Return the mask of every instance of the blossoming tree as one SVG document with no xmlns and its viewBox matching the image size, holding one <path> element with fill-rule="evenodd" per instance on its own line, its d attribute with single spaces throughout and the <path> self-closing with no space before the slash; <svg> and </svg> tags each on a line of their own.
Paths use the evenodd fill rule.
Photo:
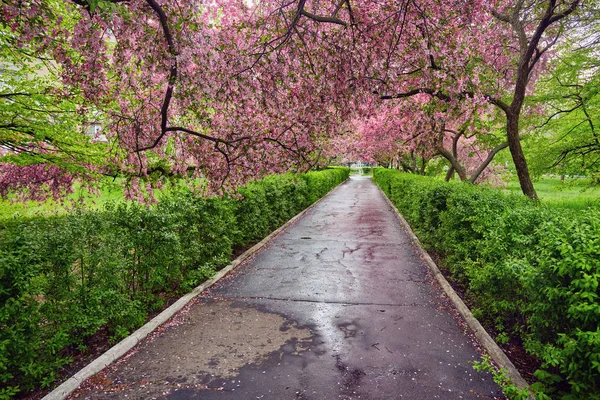
<svg viewBox="0 0 600 400">
<path fill-rule="evenodd" d="M 505 113 L 506 137 L 524 193 L 536 198 L 520 143 L 519 122 L 526 93 L 530 89 L 549 51 L 563 30 L 562 22 L 580 6 L 580 1 L 474 0 L 413 0 L 372 2 L 359 0 L 235 1 L 218 0 L 213 2 L 146 0 L 2 0 L 2 21 L 10 30 L 16 45 L 30 53 L 53 60 L 57 69 L 63 98 L 81 95 L 81 107 L 102 114 L 111 145 L 103 163 L 85 163 L 85 169 L 100 174 L 121 174 L 140 177 L 176 175 L 207 178 L 212 192 L 270 173 L 297 168 L 309 168 L 333 151 L 320 146 L 334 143 L 349 121 L 371 117 L 382 110 L 381 103 L 389 102 L 410 112 L 414 96 L 430 96 L 452 111 L 467 104 L 474 112 L 490 104 Z M 440 137 L 435 130 L 423 134 Z M 73 164 L 84 165 L 81 160 L 73 159 Z M 15 168 L 4 163 L 1 168 Z"/>
</svg>

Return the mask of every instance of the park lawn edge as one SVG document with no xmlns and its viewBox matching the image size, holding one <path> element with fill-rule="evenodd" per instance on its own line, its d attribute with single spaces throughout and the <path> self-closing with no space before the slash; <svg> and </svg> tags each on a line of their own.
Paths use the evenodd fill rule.
<svg viewBox="0 0 600 400">
<path fill-rule="evenodd" d="M 332 193 L 348 180 L 343 181 L 319 199 L 282 225 L 235 259 L 228 265 L 220 270 L 212 277 L 196 287 L 190 292 L 184 295 L 171 305 L 134 332 L 112 347 L 80 370 L 45 396 L 41 400 L 61 400 L 65 399 L 76 390 L 85 381 L 122 357 L 146 338 L 151 333 L 174 316 L 186 306 L 189 302 L 240 266 L 246 260 L 258 252 L 268 243 Z"/>
</svg>

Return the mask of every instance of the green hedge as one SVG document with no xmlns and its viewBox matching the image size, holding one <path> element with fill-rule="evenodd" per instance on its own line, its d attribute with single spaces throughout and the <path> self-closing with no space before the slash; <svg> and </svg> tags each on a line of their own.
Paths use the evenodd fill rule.
<svg viewBox="0 0 600 400">
<path fill-rule="evenodd" d="M 154 206 L 135 204 L 108 205 L 103 211 L 78 213 L 62 216 L 9 219 L 0 222 L 0 398 L 8 398 L 21 391 L 50 386 L 56 378 L 57 371 L 70 361 L 69 354 L 76 350 L 84 350 L 87 338 L 103 328 L 115 342 L 144 323 L 149 313 L 161 309 L 166 299 L 188 291 L 229 263 L 233 247 L 242 247 L 259 240 L 314 202 L 348 177 L 349 168 L 336 168 L 299 175 L 285 175 L 271 176 L 238 189 L 241 198 L 197 198 L 185 191 L 167 196 Z"/>
<path fill-rule="evenodd" d="M 497 340 L 506 341 L 511 336 L 520 338 L 529 352 L 541 359 L 542 367 L 535 375 L 539 381 L 533 388 L 560 399 L 600 399 L 600 291 L 598 284 L 600 277 L 600 214 L 598 210 L 576 211 L 558 210 L 541 207 L 523 196 L 509 195 L 498 190 L 460 183 L 448 183 L 386 169 L 375 169 L 373 178 L 408 221 L 424 244 L 441 255 L 453 278 L 468 288 L 467 295 L 477 304 L 473 314 L 495 327 L 499 334 Z"/>
</svg>

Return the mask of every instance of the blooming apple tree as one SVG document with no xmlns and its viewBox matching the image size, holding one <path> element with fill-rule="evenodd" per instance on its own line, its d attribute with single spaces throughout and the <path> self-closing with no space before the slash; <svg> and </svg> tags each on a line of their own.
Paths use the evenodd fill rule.
<svg viewBox="0 0 600 400">
<path fill-rule="evenodd" d="M 502 136 L 497 134 L 498 128 L 494 113 L 494 109 L 491 105 L 475 106 L 464 100 L 461 108 L 450 110 L 446 104 L 426 95 L 422 94 L 412 98 L 408 104 L 401 103 L 393 106 L 388 103 L 382 104 L 381 111 L 371 118 L 359 121 L 356 129 L 362 136 L 362 148 L 370 158 L 375 159 L 386 153 L 398 167 L 408 172 L 424 174 L 427 160 L 437 157 L 444 158 L 449 165 L 447 180 L 457 174 L 461 180 L 476 183 L 483 181 L 499 183 L 498 174 L 502 169 L 495 165 L 490 165 L 494 157 L 499 151 L 508 147 L 508 143 L 502 141 Z"/>
<path fill-rule="evenodd" d="M 210 193 L 232 187 L 264 174 L 312 167 L 336 151 L 335 146 L 351 121 L 370 119 L 384 111 L 392 114 L 378 118 L 395 120 L 402 114 L 403 126 L 445 121 L 445 128 L 412 130 L 420 135 L 407 143 L 427 156 L 439 151 L 441 133 L 465 124 L 454 120 L 457 109 L 471 108 L 464 115 L 473 115 L 490 104 L 505 113 L 507 141 L 525 193 L 535 198 L 519 141 L 519 121 L 525 96 L 563 27 L 559 24 L 577 9 L 580 1 L 445 0 L 412 0 L 371 2 L 363 0 L 271 0 L 256 2 L 216 0 L 211 2 L 148 0 L 1 0 L 2 21 L 14 37 L 15 46 L 55 64 L 62 98 L 80 97 L 81 113 L 92 112 L 102 115 L 109 141 L 103 162 L 71 161 L 97 174 L 120 174 L 157 185 L 172 175 L 206 179 Z M 423 97 L 438 103 L 426 118 L 410 112 L 423 102 Z M 378 144 L 399 145 L 393 136 Z"/>
</svg>

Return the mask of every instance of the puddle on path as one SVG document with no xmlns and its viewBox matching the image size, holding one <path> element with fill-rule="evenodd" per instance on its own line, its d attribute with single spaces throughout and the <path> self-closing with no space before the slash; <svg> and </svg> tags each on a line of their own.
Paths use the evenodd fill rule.
<svg viewBox="0 0 600 400">
<path fill-rule="evenodd" d="M 282 315 L 260 311 L 248 305 L 238 306 L 226 301 L 218 301 L 205 303 L 194 307 L 190 310 L 184 322 L 175 329 L 169 330 L 140 350 L 136 357 L 143 365 L 145 360 L 153 364 L 149 374 L 152 378 L 200 376 L 206 374 L 216 377 L 226 378 L 236 376 L 242 366 L 252 363 L 259 363 L 271 353 L 278 351 L 284 344 L 292 342 L 296 344 L 296 351 L 300 351 L 307 347 L 312 335 L 308 328 L 298 328 L 295 322 L 287 320 Z"/>
</svg>

